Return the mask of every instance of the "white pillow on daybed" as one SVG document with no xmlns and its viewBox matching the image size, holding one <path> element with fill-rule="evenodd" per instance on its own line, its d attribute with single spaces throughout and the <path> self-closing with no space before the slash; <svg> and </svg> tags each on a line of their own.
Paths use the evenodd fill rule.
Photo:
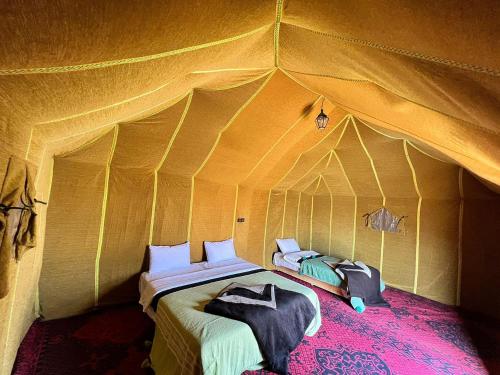
<svg viewBox="0 0 500 375">
<path fill-rule="evenodd" d="M 150 257 L 149 268 L 149 273 L 155 273 L 162 272 L 176 269 L 185 268 L 190 266 L 190 246 L 189 242 L 172 246 L 159 246 L 149 245 L 149 252 Z"/>
<path fill-rule="evenodd" d="M 206 241 L 204 243 L 207 259 L 207 261 L 209 264 L 236 258 L 236 254 L 234 246 L 234 243 L 232 238 L 222 241 L 218 241 L 214 242 Z"/>
<path fill-rule="evenodd" d="M 297 242 L 292 238 L 286 238 L 284 239 L 276 239 L 277 244 L 280 251 L 284 254 L 301 251 L 301 250 Z"/>
</svg>

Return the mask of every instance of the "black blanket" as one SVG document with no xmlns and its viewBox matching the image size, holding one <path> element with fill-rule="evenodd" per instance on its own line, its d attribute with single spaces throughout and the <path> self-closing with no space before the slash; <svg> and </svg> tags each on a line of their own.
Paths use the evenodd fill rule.
<svg viewBox="0 0 500 375">
<path fill-rule="evenodd" d="M 224 295 L 234 295 L 261 301 L 271 301 L 271 288 L 274 287 L 274 295 L 276 303 L 276 308 L 245 303 L 235 303 L 223 301 L 216 298 L 206 305 L 204 311 L 210 313 L 241 321 L 249 325 L 255 336 L 267 365 L 268 369 L 279 374 L 287 374 L 288 370 L 289 355 L 301 341 L 307 328 L 312 321 L 316 312 L 314 307 L 307 297 L 302 294 L 282 289 L 267 283 L 262 293 L 258 293 L 242 288 L 235 288 L 224 293 Z"/>
<path fill-rule="evenodd" d="M 389 307 L 389 305 L 383 298 L 380 291 L 380 273 L 377 269 L 370 266 L 366 266 L 369 268 L 371 275 L 369 276 L 364 272 L 360 272 L 364 269 L 356 265 L 340 264 L 335 268 L 346 275 L 349 293 L 351 297 L 358 297 L 363 299 L 364 304 L 368 306 Z"/>
</svg>

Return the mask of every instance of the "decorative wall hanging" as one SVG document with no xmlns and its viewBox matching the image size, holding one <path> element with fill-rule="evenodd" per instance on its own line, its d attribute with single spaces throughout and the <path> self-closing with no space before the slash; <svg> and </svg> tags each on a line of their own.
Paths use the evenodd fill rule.
<svg viewBox="0 0 500 375">
<path fill-rule="evenodd" d="M 404 220 L 407 216 L 403 216 L 399 217 L 394 215 L 385 207 L 382 207 L 370 213 L 366 213 L 363 217 L 365 218 L 365 225 L 370 228 L 377 231 L 383 231 L 392 232 L 396 233 L 401 232 L 405 233 Z M 402 229 L 399 228 L 400 224 L 402 224 Z"/>
</svg>

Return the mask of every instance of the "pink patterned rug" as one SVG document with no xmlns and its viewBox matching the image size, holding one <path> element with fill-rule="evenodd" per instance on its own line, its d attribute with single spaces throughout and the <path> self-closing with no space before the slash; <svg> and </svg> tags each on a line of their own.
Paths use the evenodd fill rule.
<svg viewBox="0 0 500 375">
<path fill-rule="evenodd" d="M 390 308 L 368 308 L 363 314 L 358 314 L 342 299 L 330 293 L 282 273 L 279 274 L 313 288 L 319 297 L 321 305 L 322 325 L 314 337 L 306 337 L 291 355 L 289 370 L 293 374 L 349 375 L 422 374 L 500 374 L 500 322 L 463 315 L 458 309 L 422 297 L 389 287 L 382 295 L 391 306 Z M 245 374 L 267 374 L 265 370 Z"/>
<path fill-rule="evenodd" d="M 291 355 L 290 374 L 342 375 L 408 374 L 500 374 L 500 324 L 494 321 L 463 314 L 459 310 L 390 287 L 384 293 L 384 298 L 391 304 L 391 308 L 369 308 L 362 314 L 358 314 L 342 299 L 318 288 L 313 287 L 321 300 L 322 326 L 314 337 L 306 337 Z M 143 345 L 145 339 L 152 339 L 152 323 L 140 310 L 137 305 L 109 308 L 93 313 L 65 319 L 34 323 L 20 347 L 13 375 L 98 374 L 147 374 L 152 372 L 140 368 L 142 361 L 147 358 L 149 349 Z M 269 374 L 265 370 L 246 374 Z"/>
</svg>

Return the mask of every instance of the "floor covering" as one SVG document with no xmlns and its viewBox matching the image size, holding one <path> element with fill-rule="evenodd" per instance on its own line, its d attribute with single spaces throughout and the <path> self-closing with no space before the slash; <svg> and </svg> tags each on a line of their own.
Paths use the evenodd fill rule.
<svg viewBox="0 0 500 375">
<path fill-rule="evenodd" d="M 383 296 L 390 304 L 391 308 L 369 308 L 362 314 L 357 314 L 343 299 L 313 286 L 320 299 L 322 312 L 322 326 L 314 337 L 306 337 L 290 356 L 290 374 L 347 374 L 500 374 L 500 323 L 494 320 L 465 313 L 456 308 L 448 306 L 396 289 L 388 287 Z M 154 326 L 137 304 L 107 308 L 84 315 L 56 320 L 34 322 L 21 344 L 13 371 L 13 375 L 98 374 L 152 374 L 152 370 L 140 368 L 149 351 L 148 341 L 153 339 Z M 253 371 L 245 374 L 266 374 L 266 371 Z"/>
</svg>

